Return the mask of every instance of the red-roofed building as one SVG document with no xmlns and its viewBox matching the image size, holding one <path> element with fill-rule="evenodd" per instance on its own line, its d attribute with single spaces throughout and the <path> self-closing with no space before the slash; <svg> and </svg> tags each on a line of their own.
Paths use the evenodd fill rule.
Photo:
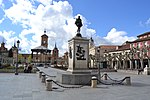
<svg viewBox="0 0 150 100">
<path fill-rule="evenodd" d="M 105 64 L 111 68 L 118 69 L 123 69 L 131 67 L 129 65 L 129 61 L 126 59 L 129 59 L 127 55 L 128 52 L 129 54 L 130 50 L 130 44 L 131 42 L 126 41 L 126 42 L 121 45 L 122 46 L 117 46 L 115 50 L 107 51 L 104 53 L 103 57 L 103 61 L 107 62 L 107 64 Z"/>
<path fill-rule="evenodd" d="M 137 36 L 138 39 L 137 39 L 130 44 L 130 48 L 132 52 L 135 52 L 134 57 L 135 63 L 137 68 L 142 68 L 142 69 L 146 67 L 146 64 L 149 68 L 150 66 L 150 32 L 145 32 L 147 33 L 144 33 L 140 35 Z"/>
<path fill-rule="evenodd" d="M 102 63 L 104 68 L 107 68 L 106 61 L 103 60 L 103 56 L 105 52 L 116 50 L 117 46 L 118 45 L 104 45 L 96 46 L 94 45 L 94 41 L 91 37 L 90 39 L 89 46 L 89 57 L 90 55 L 89 60 L 89 68 L 98 68 L 100 65 L 101 67 L 100 62 Z"/>
<path fill-rule="evenodd" d="M 117 69 L 142 69 L 146 67 L 146 66 L 150 67 L 150 32 L 145 32 L 147 33 L 144 33 L 140 35 L 138 35 L 136 40 L 135 41 L 129 42 L 128 41 L 123 44 L 122 45 L 117 47 L 116 50 L 108 51 L 105 52 L 103 56 L 103 60 L 107 62 L 108 63 L 106 64 L 112 68 Z"/>
</svg>

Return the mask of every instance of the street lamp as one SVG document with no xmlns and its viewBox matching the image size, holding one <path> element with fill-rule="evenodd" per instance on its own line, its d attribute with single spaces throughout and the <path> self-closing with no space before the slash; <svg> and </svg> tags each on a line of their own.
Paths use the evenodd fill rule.
<svg viewBox="0 0 150 100">
<path fill-rule="evenodd" d="M 97 61 L 98 73 L 98 78 L 99 80 L 101 76 L 100 73 L 100 61 L 99 63 L 100 57 L 100 48 L 99 46 L 97 50 L 98 54 Z"/>
<path fill-rule="evenodd" d="M 47 50 L 46 48 L 45 55 L 45 64 L 44 68 L 45 68 L 49 67 L 47 65 Z"/>
<path fill-rule="evenodd" d="M 15 75 L 18 75 L 18 54 L 20 41 L 18 39 L 17 44 L 17 54 L 16 58 L 17 58 L 16 64 Z"/>
</svg>

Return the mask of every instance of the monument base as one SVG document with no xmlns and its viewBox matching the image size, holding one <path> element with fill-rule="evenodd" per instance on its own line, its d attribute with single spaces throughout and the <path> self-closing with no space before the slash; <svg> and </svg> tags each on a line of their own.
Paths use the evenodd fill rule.
<svg viewBox="0 0 150 100">
<path fill-rule="evenodd" d="M 76 70 L 70 69 L 68 67 L 67 72 L 69 72 L 73 74 L 91 74 L 91 71 L 86 69 L 82 69 L 78 70 L 80 69 Z"/>
<path fill-rule="evenodd" d="M 84 72 L 80 73 L 79 72 L 77 73 L 66 72 L 64 73 L 57 73 L 57 75 L 56 80 L 61 83 L 63 84 L 78 85 L 86 85 L 91 84 L 91 80 L 92 76 L 99 76 L 95 73 L 94 75 L 94 73 L 90 74 L 92 73 L 85 73 L 87 72 L 83 73 Z"/>
</svg>

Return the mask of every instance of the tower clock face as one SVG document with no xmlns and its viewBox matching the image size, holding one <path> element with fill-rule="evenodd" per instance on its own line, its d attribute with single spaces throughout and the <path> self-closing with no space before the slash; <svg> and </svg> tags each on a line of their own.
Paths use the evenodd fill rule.
<svg viewBox="0 0 150 100">
<path fill-rule="evenodd" d="M 44 44 L 47 42 L 44 40 L 43 43 Z"/>
</svg>

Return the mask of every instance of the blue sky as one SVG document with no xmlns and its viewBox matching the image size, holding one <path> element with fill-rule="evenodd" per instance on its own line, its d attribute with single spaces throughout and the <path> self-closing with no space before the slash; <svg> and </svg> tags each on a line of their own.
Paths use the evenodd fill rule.
<svg viewBox="0 0 150 100">
<path fill-rule="evenodd" d="M 21 44 L 21 53 L 30 53 L 30 49 L 40 45 L 40 39 L 44 29 L 46 29 L 49 37 L 49 49 L 53 49 L 55 42 L 60 50 L 61 54 L 68 50 L 68 40 L 75 36 L 77 28 L 74 24 L 75 19 L 79 14 L 81 17 L 84 25 L 81 32 L 83 36 L 90 38 L 92 36 L 94 39 L 96 45 L 120 45 L 126 41 L 132 41 L 136 39 L 136 36 L 145 32 L 150 31 L 150 12 L 149 8 L 150 0 L 79 0 L 81 1 L 73 0 L 42 0 L 0 0 L 0 42 L 5 39 L 6 45 L 7 48 L 11 48 L 15 41 L 20 40 Z"/>
<path fill-rule="evenodd" d="M 89 26 L 96 30 L 97 34 L 98 34 L 101 36 L 105 36 L 110 30 L 110 29 L 114 27 L 119 30 L 126 31 L 128 36 L 136 36 L 144 32 L 149 31 L 150 27 L 146 26 L 145 22 L 149 19 L 150 15 L 149 13 L 150 13 L 149 7 L 150 1 L 148 0 L 93 0 L 82 0 L 79 2 L 78 2 L 75 0 L 68 0 L 72 5 L 74 10 L 74 14 L 80 13 L 87 18 L 87 20 L 92 24 Z M 141 27 L 140 23 L 143 24 L 143 27 Z M 150 21 L 149 24 L 150 26 Z"/>
</svg>

